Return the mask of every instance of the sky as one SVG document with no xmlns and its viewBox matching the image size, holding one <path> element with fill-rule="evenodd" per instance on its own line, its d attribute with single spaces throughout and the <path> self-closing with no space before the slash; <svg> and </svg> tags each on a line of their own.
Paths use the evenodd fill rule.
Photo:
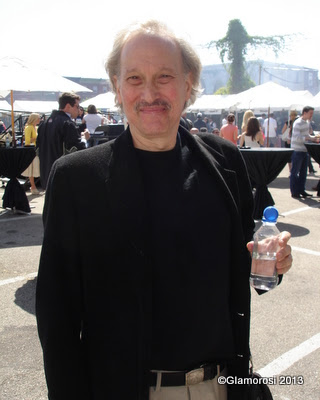
<svg viewBox="0 0 320 400">
<path fill-rule="evenodd" d="M 261 59 L 267 61 L 291 64 L 320 70 L 320 0 L 314 0 L 271 0 L 267 1 L 253 0 L 239 0 L 219 1 L 209 0 L 195 1 L 163 0 L 159 1 L 145 0 L 96 0 L 92 1 L 86 0 L 0 0 L 1 20 L 0 43 L 1 57 L 12 56 L 68 77 L 108 78 L 103 65 L 111 49 L 116 32 L 132 22 L 143 19 L 155 18 L 164 22 L 179 35 L 188 40 L 196 49 L 204 65 L 221 63 L 217 52 L 213 47 L 209 50 L 204 46 L 211 41 L 223 38 L 227 32 L 229 20 L 240 19 L 248 34 L 254 36 L 291 35 L 288 44 L 289 48 L 277 57 L 269 50 L 262 49 L 258 52 L 248 54 L 248 60 Z"/>
</svg>

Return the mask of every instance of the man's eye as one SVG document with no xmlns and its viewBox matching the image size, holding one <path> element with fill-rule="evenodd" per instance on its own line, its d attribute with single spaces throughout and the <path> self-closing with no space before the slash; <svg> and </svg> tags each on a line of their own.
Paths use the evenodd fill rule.
<svg viewBox="0 0 320 400">
<path fill-rule="evenodd" d="M 173 77 L 171 75 L 165 74 L 162 74 L 159 78 L 161 83 L 162 82 L 166 82 L 170 81 Z"/>
<path fill-rule="evenodd" d="M 134 83 L 136 83 L 140 80 L 138 76 L 131 76 L 127 78 L 128 81 Z"/>
</svg>

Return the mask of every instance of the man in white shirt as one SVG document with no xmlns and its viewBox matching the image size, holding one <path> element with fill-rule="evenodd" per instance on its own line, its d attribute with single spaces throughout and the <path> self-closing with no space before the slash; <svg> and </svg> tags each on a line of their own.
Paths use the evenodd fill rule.
<svg viewBox="0 0 320 400">
<path fill-rule="evenodd" d="M 269 137 L 269 146 L 272 147 L 276 147 L 277 133 L 276 135 L 277 127 L 277 123 L 275 119 L 274 118 L 273 119 L 274 115 L 272 112 L 269 117 L 264 120 L 263 127 L 264 132 L 266 137 L 270 136 Z"/>
<path fill-rule="evenodd" d="M 290 187 L 292 198 L 303 198 L 310 197 L 313 196 L 305 191 L 305 187 L 308 163 L 308 154 L 307 149 L 304 144 L 307 141 L 314 141 L 318 142 L 320 139 L 310 135 L 310 125 L 308 121 L 312 120 L 314 108 L 307 106 L 303 108 L 302 115 L 300 118 L 296 119 L 293 125 L 291 141 L 291 147 L 294 151 L 292 157 L 292 166 L 290 178 Z"/>
</svg>

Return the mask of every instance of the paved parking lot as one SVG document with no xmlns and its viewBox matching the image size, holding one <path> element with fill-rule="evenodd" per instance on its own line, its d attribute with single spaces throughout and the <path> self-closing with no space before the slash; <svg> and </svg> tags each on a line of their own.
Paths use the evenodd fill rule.
<svg viewBox="0 0 320 400">
<path fill-rule="evenodd" d="M 305 200 L 292 199 L 289 190 L 288 168 L 286 167 L 269 188 L 280 214 L 278 224 L 279 230 L 289 230 L 292 235 L 291 244 L 293 248 L 294 265 L 279 287 L 261 297 L 252 292 L 252 315 L 251 346 L 255 370 L 259 370 L 263 376 L 275 376 L 275 385 L 270 386 L 275 400 L 314 400 L 320 398 L 319 366 L 320 362 L 320 235 L 319 229 L 320 213 L 320 198 L 316 197 Z M 0 383 L 0 399 L 9 400 L 45 400 L 47 396 L 42 364 L 42 356 L 37 334 L 34 310 L 34 293 L 43 231 L 41 217 L 44 197 L 28 194 L 32 215 L 14 215 L 0 208 Z M 314 164 L 317 174 L 307 178 L 307 192 L 311 190 L 320 177 L 318 165 Z M 4 189 L 0 188 L 0 198 Z"/>
</svg>

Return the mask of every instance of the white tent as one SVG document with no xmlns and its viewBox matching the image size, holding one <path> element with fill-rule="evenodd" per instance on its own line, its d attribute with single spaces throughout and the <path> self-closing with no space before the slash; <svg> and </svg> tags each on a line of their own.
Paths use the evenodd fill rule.
<svg viewBox="0 0 320 400">
<path fill-rule="evenodd" d="M 108 92 L 106 93 L 100 94 L 81 103 L 80 105 L 85 108 L 87 108 L 90 104 L 95 105 L 97 109 L 105 110 L 113 112 L 119 111 L 115 104 L 115 94 L 112 92 Z"/>
<path fill-rule="evenodd" d="M 311 101 L 309 101 L 307 105 L 314 107 L 316 110 L 320 110 L 320 92 L 316 95 L 315 95 Z"/>
<path fill-rule="evenodd" d="M 313 105 L 315 99 L 309 91 L 294 91 L 270 81 L 268 82 L 254 87 L 235 95 L 204 95 L 197 99 L 195 103 L 187 110 L 190 112 L 194 112 L 201 111 L 206 112 L 219 113 L 223 110 L 228 110 L 233 112 L 246 110 L 250 109 L 256 112 L 266 112 L 270 108 L 271 111 L 276 111 L 296 109 L 299 111 L 306 105 Z M 320 98 L 317 104 L 320 104 Z"/>
<path fill-rule="evenodd" d="M 194 104 L 189 107 L 187 111 L 190 112 L 207 112 L 213 114 L 220 114 L 222 110 L 227 110 L 231 109 L 234 105 L 234 100 L 237 95 L 203 95 L 197 99 Z"/>
<path fill-rule="evenodd" d="M 5 100 L 0 99 L 0 112 L 3 111 L 11 111 L 11 107 L 9 103 Z"/>
<path fill-rule="evenodd" d="M 32 66 L 19 59 L 10 57 L 5 57 L 0 59 L 0 91 L 22 91 L 67 92 L 91 92 L 93 91 L 59 75 L 51 71 Z"/>
<path fill-rule="evenodd" d="M 57 109 L 58 109 L 59 106 L 58 101 L 28 101 L 16 100 L 14 103 L 14 110 L 20 112 L 25 112 L 46 113 L 51 113 L 52 110 Z"/>
<path fill-rule="evenodd" d="M 274 111 L 291 109 L 292 104 L 295 108 L 300 105 L 301 98 L 288 88 L 282 86 L 271 81 L 270 81 L 260 85 L 256 86 L 238 94 L 235 99 L 235 105 L 239 111 L 242 110 L 246 110 L 250 109 L 254 111 L 266 111 L 270 106 L 270 110 Z"/>
<path fill-rule="evenodd" d="M 5 57 L 0 60 L 0 91 L 11 91 L 12 132 L 14 137 L 14 132 L 13 91 L 19 91 L 62 92 L 92 92 L 91 90 L 59 75 L 51 71 L 32 66 L 19 59 L 10 57 Z"/>
</svg>

